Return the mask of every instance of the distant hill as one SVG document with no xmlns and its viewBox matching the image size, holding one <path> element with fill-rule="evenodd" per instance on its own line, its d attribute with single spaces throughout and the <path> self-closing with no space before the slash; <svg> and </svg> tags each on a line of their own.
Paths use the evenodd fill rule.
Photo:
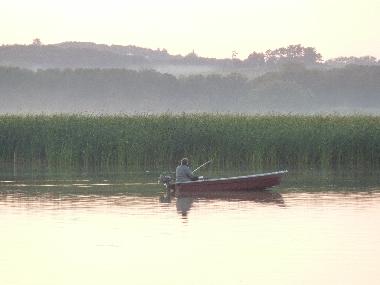
<svg viewBox="0 0 380 285">
<path fill-rule="evenodd" d="M 4 45 L 0 47 L 0 65 L 26 68 L 34 70 L 56 68 L 61 69 L 72 68 L 70 69 L 85 68 L 116 68 L 138 70 L 150 69 L 177 74 L 212 72 L 216 69 L 220 69 L 224 67 L 230 68 L 233 62 L 229 59 L 221 59 L 201 58 L 192 53 L 186 56 L 176 55 L 170 55 L 165 49 L 161 50 L 155 50 L 133 46 L 107 45 L 83 42 L 64 42 L 64 43 L 45 45 Z M 181 67 L 188 70 L 179 71 Z"/>
<path fill-rule="evenodd" d="M 361 65 L 379 65 L 380 61 L 371 56 L 359 57 L 341 57 L 323 62 L 321 55 L 314 48 L 297 45 L 291 45 L 285 48 L 280 48 L 262 53 L 252 52 L 244 61 L 234 57 L 223 59 L 200 57 L 193 52 L 186 55 L 170 55 L 166 49 L 156 49 L 156 50 L 129 45 L 129 46 L 97 44 L 89 42 L 65 42 L 56 44 L 44 45 L 37 39 L 30 45 L 0 45 L 0 66 L 9 66 L 25 68 L 35 70 L 56 68 L 60 69 L 95 68 L 110 68 L 140 70 L 152 69 L 164 73 L 169 73 L 175 75 L 204 74 L 204 75 L 216 73 L 221 74 L 240 73 L 250 78 L 259 76 L 269 71 L 275 71 L 285 64 L 293 63 L 302 65 L 309 68 L 323 68 L 343 67 L 350 64 Z"/>
</svg>

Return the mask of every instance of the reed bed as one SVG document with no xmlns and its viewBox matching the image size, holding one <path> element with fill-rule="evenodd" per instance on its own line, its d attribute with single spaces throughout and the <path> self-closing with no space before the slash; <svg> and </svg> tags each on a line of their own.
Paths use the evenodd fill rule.
<svg viewBox="0 0 380 285">
<path fill-rule="evenodd" d="M 293 169 L 380 169 L 380 117 L 370 116 L 307 116 L 279 115 L 267 116 L 192 114 L 175 115 L 171 114 L 161 115 L 128 115 L 106 116 L 84 115 L 24 115 L 0 115 L 0 164 L 12 167 L 29 167 L 54 171 L 70 170 L 79 171 L 121 171 L 164 170 L 173 169 L 182 156 L 188 156 L 197 165 L 212 158 L 214 161 L 211 167 L 215 170 L 242 169 L 262 170 Z"/>
</svg>

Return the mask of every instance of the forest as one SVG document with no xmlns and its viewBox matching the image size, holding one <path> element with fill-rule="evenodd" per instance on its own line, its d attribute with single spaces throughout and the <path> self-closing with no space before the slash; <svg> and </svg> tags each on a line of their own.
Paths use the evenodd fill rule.
<svg viewBox="0 0 380 285">
<path fill-rule="evenodd" d="M 94 113 L 98 114 L 121 113 L 160 113 L 164 112 L 175 113 L 187 112 L 198 113 L 207 112 L 256 114 L 261 113 L 329 113 L 334 112 L 346 114 L 351 113 L 362 113 L 377 114 L 380 109 L 380 66 L 374 65 L 369 66 L 349 65 L 343 68 L 323 69 L 305 68 L 303 64 L 289 63 L 281 66 L 277 71 L 269 72 L 251 79 L 239 73 L 223 74 L 177 76 L 152 70 L 100 69 L 41 69 L 36 71 L 13 67 L 0 67 L 0 113 Z"/>
<path fill-rule="evenodd" d="M 246 59 L 239 59 L 235 50 L 230 58 L 222 59 L 200 57 L 193 51 L 186 55 L 172 55 L 165 49 L 152 49 L 133 46 L 108 45 L 80 42 L 67 42 L 56 44 L 44 45 L 38 38 L 29 45 L 4 45 L 0 47 L 0 98 L 3 103 L 0 107 L 0 113 L 93 113 L 97 114 L 132 113 L 200 113 L 204 112 L 256 114 L 267 113 L 289 113 L 306 114 L 335 113 L 350 114 L 355 113 L 378 114 L 380 103 L 380 65 L 378 60 L 373 56 L 353 57 L 341 57 L 325 60 L 315 48 L 298 44 L 260 52 L 253 51 Z"/>
</svg>

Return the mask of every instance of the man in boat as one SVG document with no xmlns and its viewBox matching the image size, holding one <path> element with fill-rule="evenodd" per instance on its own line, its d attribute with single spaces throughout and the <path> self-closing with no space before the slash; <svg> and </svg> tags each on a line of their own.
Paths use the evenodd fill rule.
<svg viewBox="0 0 380 285">
<path fill-rule="evenodd" d="M 189 166 L 189 160 L 188 158 L 184 158 L 181 160 L 181 164 L 176 168 L 176 182 L 178 183 L 191 181 L 195 181 L 199 179 L 197 175 L 196 177 L 192 172 Z"/>
</svg>

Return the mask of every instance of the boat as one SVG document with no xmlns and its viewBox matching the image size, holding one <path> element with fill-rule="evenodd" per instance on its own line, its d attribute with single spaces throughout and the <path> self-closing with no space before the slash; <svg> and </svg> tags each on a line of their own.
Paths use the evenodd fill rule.
<svg viewBox="0 0 380 285">
<path fill-rule="evenodd" d="M 244 176 L 222 178 L 206 179 L 201 179 L 196 181 L 192 181 L 177 183 L 169 182 L 166 186 L 175 191 L 175 196 L 187 195 L 191 194 L 192 195 L 208 193 L 215 193 L 237 191 L 253 191 L 263 190 L 280 184 L 282 176 L 288 172 L 286 169 L 282 171 L 272 172 L 268 173 L 256 174 Z"/>
</svg>

